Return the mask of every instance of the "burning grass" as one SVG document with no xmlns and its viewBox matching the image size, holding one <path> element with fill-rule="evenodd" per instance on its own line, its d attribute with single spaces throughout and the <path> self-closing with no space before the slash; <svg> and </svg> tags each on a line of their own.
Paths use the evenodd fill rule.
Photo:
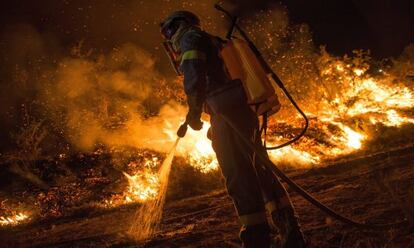
<svg viewBox="0 0 414 248">
<path fill-rule="evenodd" d="M 29 215 L 26 214 L 21 212 L 20 212 L 7 216 L 1 216 L 0 219 L 0 225 L 3 226 L 11 226 L 20 224 L 25 222 L 29 220 Z"/>
<path fill-rule="evenodd" d="M 17 207 L 13 207 L 13 206 L 8 204 L 6 199 L 0 203 L 0 226 L 3 227 L 19 225 L 20 224 L 29 222 L 31 218 L 30 214 L 26 211 L 20 211 L 18 205 Z"/>
<path fill-rule="evenodd" d="M 0 216 L 2 223 L 19 223 L 29 215 L 31 220 L 66 216 L 82 209 L 105 209 L 145 203 L 158 198 L 161 185 L 158 173 L 165 153 L 174 142 L 176 130 L 186 114 L 180 80 L 167 80 L 155 70 L 155 60 L 145 51 L 130 44 L 126 44 L 96 58 L 82 52 L 82 46 L 74 54 L 43 72 L 38 80 L 40 92 L 34 108 L 39 111 L 39 119 L 47 119 L 24 126 L 16 137 L 17 149 L 2 158 L 19 178 L 16 183 L 20 197 L 6 193 L 16 191 L 12 181 L 0 199 L 13 198 L 28 205 L 18 212 L 8 205 Z M 357 51 L 351 56 L 335 57 L 328 54 L 325 50 L 315 51 L 309 31 L 303 27 L 278 27 L 284 31 L 275 30 L 276 36 L 269 34 L 276 22 L 269 22 L 270 27 L 262 25 L 250 32 L 299 104 L 310 118 L 310 130 L 299 142 L 280 150 L 270 151 L 269 155 L 279 166 L 295 169 L 323 166 L 326 162 L 346 156 L 373 152 L 397 146 L 414 144 L 412 129 L 414 122 L 414 84 L 410 76 L 414 71 L 411 52 L 393 65 L 382 65 L 372 60 L 367 52 Z M 209 126 L 207 121 L 200 133 L 190 130 L 177 148 L 177 159 L 173 163 L 171 188 L 167 197 L 177 198 L 207 191 L 220 185 L 217 161 L 206 134 Z M 299 133 L 303 122 L 283 96 L 279 94 L 282 104 L 282 110 L 270 119 L 268 142 L 270 146 L 282 143 Z M 23 198 L 23 191 L 31 194 L 30 201 Z M 260 22 L 274 16 L 264 13 Z M 9 177 L 11 173 L 3 171 L 2 179 Z M 31 186 L 25 185 L 29 177 Z"/>
<path fill-rule="evenodd" d="M 177 138 L 177 139 L 161 166 L 161 167 L 158 173 L 159 183 L 159 188 L 155 197 L 146 202 L 138 209 L 136 213 L 130 229 L 129 234 L 137 240 L 144 240 L 150 238 L 157 230 L 161 220 L 170 176 L 171 167 L 178 143 L 181 138 Z"/>
<path fill-rule="evenodd" d="M 340 80 L 342 87 L 340 92 L 329 101 L 323 98 L 318 104 L 323 107 L 315 111 L 306 111 L 311 119 L 310 131 L 301 141 L 289 147 L 269 152 L 271 159 L 279 165 L 294 168 L 304 168 L 317 166 L 327 161 L 343 156 L 361 151 L 369 150 L 369 145 L 382 136 L 384 130 L 393 129 L 397 131 L 414 123 L 411 110 L 414 106 L 412 89 L 401 83 L 394 85 L 389 83 L 393 78 L 389 75 L 384 73 L 381 77 L 373 77 L 366 73 L 366 69 L 357 69 L 347 64 L 336 62 L 324 71 L 322 75 L 332 80 Z M 141 204 L 157 199 L 160 191 L 160 178 L 156 172 L 160 167 L 161 155 L 145 149 L 140 151 L 124 149 L 114 146 L 112 150 L 100 150 L 80 159 L 72 170 L 80 166 L 86 166 L 74 177 L 82 179 L 71 182 L 66 181 L 63 185 L 52 187 L 45 192 L 39 192 L 37 196 L 37 209 L 32 213 L 7 210 L 12 214 L 0 216 L 1 225 L 8 226 L 27 222 L 32 214 L 34 219 L 38 218 L 57 217 L 70 214 L 79 209 L 95 207 L 112 208 L 130 204 Z M 190 131 L 178 148 L 178 153 L 186 163 L 202 174 L 210 174 L 217 171 L 218 165 L 211 144 L 205 135 L 209 126 L 206 122 L 205 126 L 201 132 Z M 277 115 L 271 121 L 268 145 L 279 144 L 292 137 L 293 133 L 297 133 L 301 125 L 300 117 L 290 118 L 289 122 L 277 122 Z M 170 145 L 174 135 L 176 125 L 169 124 L 163 132 L 169 134 L 164 141 L 166 146 Z M 112 168 L 101 167 L 106 163 L 113 164 Z M 103 191 L 99 196 L 93 196 L 96 191 Z M 111 154 L 111 158 L 105 158 L 105 154 Z M 64 161 L 70 164 L 75 161 Z M 375 132 L 379 127 L 381 131 Z"/>
</svg>

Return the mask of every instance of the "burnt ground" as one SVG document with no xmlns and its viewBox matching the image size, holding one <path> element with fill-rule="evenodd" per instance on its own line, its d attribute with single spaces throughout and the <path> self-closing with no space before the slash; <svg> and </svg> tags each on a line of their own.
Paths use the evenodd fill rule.
<svg viewBox="0 0 414 248">
<path fill-rule="evenodd" d="M 79 213 L 74 216 L 40 222 L 0 231 L 1 247 L 240 247 L 238 236 L 239 224 L 229 198 L 224 190 L 217 190 L 207 194 L 175 201 L 167 202 L 160 232 L 151 240 L 145 243 L 132 242 L 125 233 L 136 207 L 132 206 L 119 208 L 99 213 Z M 370 223 L 380 223 L 393 222 L 406 218 L 414 218 L 414 146 L 392 151 L 379 153 L 374 155 L 333 162 L 325 167 L 302 171 L 294 171 L 289 173 L 293 179 L 325 204 L 353 219 Z M 312 247 L 414 247 L 414 229 L 406 225 L 381 232 L 355 229 L 330 218 L 304 200 L 293 192 L 292 198 L 300 218 L 304 232 Z"/>
</svg>

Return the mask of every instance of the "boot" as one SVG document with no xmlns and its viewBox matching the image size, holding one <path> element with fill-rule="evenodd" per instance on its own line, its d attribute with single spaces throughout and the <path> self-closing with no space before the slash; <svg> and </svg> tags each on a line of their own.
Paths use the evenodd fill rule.
<svg viewBox="0 0 414 248">
<path fill-rule="evenodd" d="M 269 248 L 270 246 L 270 229 L 267 223 L 265 224 L 261 224 L 249 226 L 243 226 L 240 232 L 240 238 L 243 244 L 242 248 Z"/>
<path fill-rule="evenodd" d="M 274 225 L 278 228 L 279 233 L 279 237 L 280 247 L 285 248 L 303 248 L 307 247 L 305 239 L 300 227 L 298 220 L 293 209 L 289 208 L 285 208 L 281 210 L 276 211 L 271 214 Z"/>
</svg>

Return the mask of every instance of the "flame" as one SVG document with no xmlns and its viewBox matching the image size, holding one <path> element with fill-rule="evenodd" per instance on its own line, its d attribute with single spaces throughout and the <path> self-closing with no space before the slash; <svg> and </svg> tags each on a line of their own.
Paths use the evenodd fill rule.
<svg viewBox="0 0 414 248">
<path fill-rule="evenodd" d="M 0 226 L 12 226 L 20 224 L 27 221 L 30 217 L 27 213 L 19 212 L 15 214 L 10 216 L 0 216 Z"/>
<path fill-rule="evenodd" d="M 405 124 L 414 123 L 414 119 L 406 116 L 402 116 L 400 111 L 406 109 L 410 109 L 414 107 L 414 103 L 413 90 L 400 83 L 393 76 L 386 74 L 381 68 L 379 71 L 385 74 L 381 77 L 373 77 L 365 73 L 368 68 L 358 67 L 338 61 L 322 71 L 322 75 L 327 77 L 328 84 L 337 85 L 341 85 L 342 89 L 336 89 L 338 95 L 330 101 L 325 100 L 321 108 L 311 114 L 323 123 L 321 129 L 326 135 L 330 137 L 330 142 L 335 145 L 325 151 L 323 155 L 332 157 L 343 155 L 356 150 L 362 149 L 365 141 L 371 138 L 368 133 L 359 128 L 355 129 L 345 124 L 354 118 L 359 118 L 358 122 L 366 126 L 380 124 L 386 126 L 391 126 L 398 127 Z M 329 130 L 328 125 L 334 125 L 340 129 L 341 133 L 334 133 Z M 359 124 L 352 126 L 357 127 Z"/>
<path fill-rule="evenodd" d="M 159 158 L 155 156 L 150 158 L 144 158 L 144 161 L 142 163 L 144 167 L 140 166 L 140 164 L 136 162 L 132 162 L 128 164 L 128 168 L 133 172 L 130 174 L 124 171 L 122 171 L 123 174 L 128 181 L 128 185 L 122 195 L 114 195 L 109 199 L 107 199 L 99 206 L 107 208 L 119 207 L 117 206 L 133 203 L 142 203 L 156 198 L 159 192 L 160 186 L 160 182 L 159 175 L 155 169 L 159 164 Z"/>
<path fill-rule="evenodd" d="M 268 151 L 269 156 L 272 161 L 277 164 L 280 163 L 285 163 L 294 164 L 297 168 L 299 164 L 303 167 L 308 167 L 312 165 L 318 164 L 320 161 L 320 157 L 316 155 L 314 155 L 308 152 L 304 151 L 288 146 L 289 147 L 284 147 L 278 150 L 272 150 Z"/>
<path fill-rule="evenodd" d="M 384 125 L 389 126 L 395 126 L 397 127 L 403 125 L 401 124 L 410 123 L 414 123 L 414 119 L 400 116 L 395 110 L 391 109 L 386 112 L 387 118 L 386 120 L 382 122 Z M 374 119 L 371 119 L 371 123 L 372 121 L 374 124 L 378 121 Z"/>
<path fill-rule="evenodd" d="M 320 164 L 325 160 L 348 154 L 363 149 L 366 141 L 370 140 L 369 125 L 379 125 L 398 127 L 408 123 L 414 123 L 414 119 L 403 115 L 401 110 L 413 108 L 414 104 L 413 90 L 400 83 L 395 83 L 393 78 L 381 69 L 382 77 L 372 77 L 367 73 L 368 67 L 360 67 L 337 61 L 321 70 L 321 74 L 325 79 L 328 85 L 340 85 L 341 89 L 335 89 L 336 95 L 330 99 L 321 97 L 318 109 L 313 111 L 307 110 L 307 114 L 312 117 L 311 125 L 322 138 L 316 138 L 309 134 L 299 142 L 278 150 L 269 150 L 269 157 L 277 164 L 288 164 L 294 167 L 306 168 Z M 207 132 L 210 127 L 209 123 L 205 122 L 201 131 L 195 131 L 190 128 L 178 147 L 178 155 L 184 157 L 189 164 L 204 174 L 218 170 L 218 163 L 210 141 L 207 137 Z M 155 199 L 159 193 L 159 176 L 153 171 L 159 164 L 159 159 L 155 157 L 143 161 L 143 169 L 136 170 L 130 174 L 123 172 L 128 181 L 128 187 L 119 202 L 110 202 L 111 207 L 118 204 L 127 204 L 133 202 L 143 202 Z M 179 124 L 176 118 L 166 119 L 163 132 L 168 137 L 154 141 L 167 148 L 176 138 L 176 130 Z M 274 147 L 273 143 L 282 143 L 283 138 L 271 135 L 269 145 Z M 292 125 L 298 125 L 302 121 L 298 118 Z M 361 128 L 359 122 L 363 122 L 368 128 Z"/>
<path fill-rule="evenodd" d="M 356 68 L 352 71 L 358 76 L 360 76 L 364 74 L 364 70 L 362 69 Z"/>
<path fill-rule="evenodd" d="M 365 138 L 366 140 L 366 135 L 365 135 L 354 130 L 342 123 L 334 121 L 330 121 L 329 123 L 333 124 L 340 128 L 342 132 L 340 135 L 334 135 L 331 137 L 331 141 L 335 142 L 338 148 L 339 147 L 340 147 L 344 148 L 343 153 L 359 149 L 362 147 L 362 143 Z"/>
<path fill-rule="evenodd" d="M 206 173 L 217 170 L 218 164 L 214 150 L 212 149 L 211 142 L 207 137 L 207 132 L 211 125 L 207 122 L 203 122 L 203 128 L 199 131 L 194 131 L 190 127 L 185 137 L 183 138 L 178 150 L 179 153 L 184 156 L 188 159 L 190 165 L 194 167 L 203 173 Z"/>
<path fill-rule="evenodd" d="M 144 171 L 144 172 L 133 175 L 132 176 L 125 172 L 122 172 L 128 180 L 129 185 L 128 190 L 125 196 L 125 202 L 129 203 L 130 202 L 143 202 L 150 199 L 154 199 L 157 196 L 159 188 L 159 179 L 157 174 L 149 171 Z"/>
<path fill-rule="evenodd" d="M 413 91 L 404 85 L 395 83 L 390 83 L 395 79 L 386 76 L 379 79 L 369 76 L 364 76 L 366 69 L 362 68 L 352 68 L 352 65 L 336 64 L 337 72 L 330 69 L 324 70 L 323 75 L 328 76 L 332 76 L 336 79 L 341 79 L 343 88 L 338 93 L 338 97 L 334 98 L 331 102 L 325 102 L 325 105 L 319 113 L 315 113 L 323 118 L 340 119 L 344 119 L 344 117 L 354 117 L 366 114 L 374 114 L 370 117 L 371 123 L 381 123 L 387 126 L 391 126 L 400 125 L 406 123 L 412 123 L 412 118 L 395 118 L 398 109 L 410 108 L 414 107 L 414 102 Z M 353 75 L 342 68 L 349 68 L 356 75 Z M 332 106 L 336 110 L 336 114 L 332 112 Z M 330 82 L 335 86 L 339 82 Z"/>
<path fill-rule="evenodd" d="M 361 133 L 356 132 L 350 128 L 345 126 L 343 129 L 343 130 L 346 135 L 346 143 L 348 147 L 355 149 L 360 149 L 362 145 L 361 142 L 362 139 L 363 141 L 364 135 L 360 134 Z"/>
</svg>

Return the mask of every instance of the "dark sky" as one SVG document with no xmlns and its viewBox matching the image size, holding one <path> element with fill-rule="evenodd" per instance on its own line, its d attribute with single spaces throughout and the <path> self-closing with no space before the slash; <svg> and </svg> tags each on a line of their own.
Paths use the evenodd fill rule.
<svg viewBox="0 0 414 248">
<path fill-rule="evenodd" d="M 306 22 L 311 26 L 316 44 L 328 44 L 328 50 L 338 53 L 348 52 L 355 48 L 359 48 L 370 49 L 376 57 L 381 57 L 396 56 L 400 54 L 403 48 L 407 45 L 414 42 L 414 1 L 410 0 L 300 0 L 283 0 L 284 4 L 288 7 L 291 19 L 296 22 Z"/>
<path fill-rule="evenodd" d="M 114 46 L 118 43 L 131 42 L 144 43 L 139 45 L 146 47 L 148 37 L 143 38 L 139 31 L 149 25 L 153 30 L 157 23 L 147 23 L 154 21 L 156 16 L 163 16 L 177 6 L 187 6 L 191 9 L 191 2 L 160 0 L 149 1 L 131 0 L 23 0 L 14 0 L 12 1 L 1 1 L 1 10 L 0 17 L 1 29 L 14 27 L 10 25 L 18 23 L 26 23 L 35 27 L 38 31 L 53 34 L 63 45 L 72 43 L 81 39 L 95 47 L 105 48 Z M 407 44 L 414 42 L 414 1 L 404 0 L 297 0 L 281 0 L 288 7 L 291 19 L 296 23 L 305 22 L 311 26 L 317 44 L 326 44 L 329 51 L 340 55 L 356 48 L 372 49 L 374 56 L 380 57 L 397 56 Z M 261 6 L 266 6 L 266 2 L 272 1 L 261 0 Z M 157 39 L 154 31 L 149 39 Z M 232 1 L 236 2 L 252 2 L 250 1 Z M 205 8 L 213 8 L 206 5 Z"/>
</svg>

